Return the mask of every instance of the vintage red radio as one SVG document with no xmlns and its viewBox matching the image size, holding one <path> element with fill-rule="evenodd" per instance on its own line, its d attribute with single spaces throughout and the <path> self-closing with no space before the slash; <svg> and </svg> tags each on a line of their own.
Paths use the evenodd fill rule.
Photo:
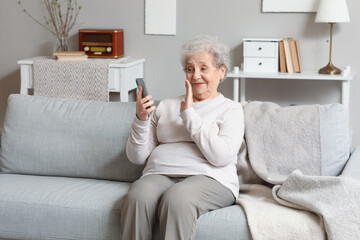
<svg viewBox="0 0 360 240">
<path fill-rule="evenodd" d="M 79 29 L 79 51 L 85 51 L 88 57 L 95 58 L 119 58 L 124 56 L 124 34 L 123 29 Z"/>
</svg>

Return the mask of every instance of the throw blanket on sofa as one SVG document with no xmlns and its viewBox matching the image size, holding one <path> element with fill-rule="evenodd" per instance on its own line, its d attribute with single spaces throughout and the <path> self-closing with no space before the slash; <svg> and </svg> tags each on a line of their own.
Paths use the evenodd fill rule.
<svg viewBox="0 0 360 240">
<path fill-rule="evenodd" d="M 267 182 L 274 184 L 279 184 L 283 182 L 294 169 L 307 169 L 303 174 L 316 175 L 321 175 L 321 155 L 319 117 L 319 105 L 313 105 L 286 107 L 283 108 L 274 103 L 266 102 L 250 102 L 244 106 L 245 126 L 245 137 L 247 142 L 249 158 L 251 164 L 257 175 Z M 299 135 L 304 137 L 299 139 Z"/>
<path fill-rule="evenodd" d="M 282 205 L 275 201 L 272 195 L 272 191 L 270 187 L 258 184 L 241 185 L 241 192 L 236 202 L 241 205 L 246 213 L 247 221 L 253 240 L 303 240 L 316 239 L 318 240 L 325 239 L 325 233 L 321 219 L 316 214 L 306 211 L 287 207 Z"/>
<path fill-rule="evenodd" d="M 325 229 L 329 240 L 339 240 L 360 239 L 360 181 L 354 178 L 325 176 L 308 176 L 304 175 L 298 170 L 292 173 L 284 183 L 273 188 L 273 195 L 276 200 L 285 206 L 310 211 L 315 213 L 322 217 L 325 225 Z"/>
<path fill-rule="evenodd" d="M 240 193 L 236 202 L 244 207 L 250 230 L 254 240 L 263 239 L 283 239 L 298 239 L 302 236 L 306 239 L 325 239 L 326 235 L 330 240 L 347 239 L 359 239 L 360 213 L 359 214 L 360 185 L 358 181 L 346 178 L 321 176 L 322 164 L 318 105 L 279 108 L 276 104 L 270 103 L 250 102 L 244 106 L 245 124 L 245 142 L 248 146 L 242 148 L 238 156 L 239 173 L 246 171 L 251 174 L 259 177 L 269 183 L 276 184 L 284 184 L 275 186 L 272 192 L 270 187 L 259 185 L 260 181 L 254 176 L 239 177 L 240 184 Z M 295 169 L 300 169 L 305 175 L 301 173 Z M 254 171 L 247 171 L 250 167 Z M 299 135 L 304 137 L 299 139 Z M 252 184 L 254 179 L 256 184 Z M 261 153 L 263 150 L 266 154 Z"/>
<path fill-rule="evenodd" d="M 34 71 L 34 95 L 50 97 L 68 98 L 82 100 L 88 100 L 109 101 L 108 80 L 109 66 L 113 59 L 89 59 L 86 61 L 58 61 L 54 58 L 48 57 L 34 59 L 33 67 Z"/>
</svg>

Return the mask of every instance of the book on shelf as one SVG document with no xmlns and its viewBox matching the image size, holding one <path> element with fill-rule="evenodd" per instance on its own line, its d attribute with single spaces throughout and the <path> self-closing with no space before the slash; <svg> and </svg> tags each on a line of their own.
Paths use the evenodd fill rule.
<svg viewBox="0 0 360 240">
<path fill-rule="evenodd" d="M 284 41 L 282 40 L 280 40 L 279 43 L 279 70 L 280 72 L 284 72 L 285 74 L 286 70 L 286 65 L 284 45 Z"/>
<path fill-rule="evenodd" d="M 299 41 L 297 40 L 295 40 L 295 44 L 296 48 L 297 56 L 299 67 L 299 72 L 303 71 L 302 70 L 302 66 L 300 53 L 299 48 Z"/>
<path fill-rule="evenodd" d="M 60 61 L 80 61 L 87 60 L 88 58 L 84 51 L 57 51 L 53 53 L 53 56 L 56 56 L 57 60 Z"/>
<path fill-rule="evenodd" d="M 285 59 L 287 72 L 290 73 L 294 73 L 294 70 L 292 60 L 290 46 L 289 39 L 291 38 L 285 38 L 284 40 L 283 38 L 284 45 Z"/>
<path fill-rule="evenodd" d="M 288 39 L 289 43 L 291 55 L 292 62 L 293 66 L 293 70 L 295 73 L 299 73 L 300 71 L 300 66 L 298 56 L 296 45 L 296 41 L 292 38 Z"/>
<path fill-rule="evenodd" d="M 299 45 L 299 41 L 292 38 L 283 38 L 285 39 L 279 41 L 279 71 L 281 72 L 296 73 L 300 73 L 302 70 L 301 60 L 300 56 Z M 283 66 L 285 65 L 286 67 Z"/>
</svg>

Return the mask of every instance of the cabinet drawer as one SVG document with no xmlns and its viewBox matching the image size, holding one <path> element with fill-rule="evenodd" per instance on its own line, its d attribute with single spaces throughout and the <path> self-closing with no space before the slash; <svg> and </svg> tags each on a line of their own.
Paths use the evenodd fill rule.
<svg viewBox="0 0 360 240">
<path fill-rule="evenodd" d="M 276 58 L 250 58 L 246 57 L 245 59 L 244 57 L 244 71 L 247 72 L 278 72 L 278 59 Z"/>
<path fill-rule="evenodd" d="M 277 55 L 277 42 L 267 42 L 249 41 L 245 41 L 244 44 L 244 56 L 247 57 L 276 57 Z"/>
</svg>

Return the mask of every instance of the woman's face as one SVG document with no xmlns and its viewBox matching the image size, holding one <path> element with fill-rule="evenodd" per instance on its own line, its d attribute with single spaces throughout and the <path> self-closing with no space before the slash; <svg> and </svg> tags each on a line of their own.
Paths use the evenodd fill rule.
<svg viewBox="0 0 360 240">
<path fill-rule="evenodd" d="M 191 56 L 187 58 L 186 67 L 186 78 L 190 81 L 192 88 L 194 102 L 212 99 L 219 95 L 217 89 L 221 79 L 225 77 L 226 67 L 224 66 L 217 68 L 215 65 L 212 56 L 206 52 L 202 52 L 195 55 Z"/>
</svg>

